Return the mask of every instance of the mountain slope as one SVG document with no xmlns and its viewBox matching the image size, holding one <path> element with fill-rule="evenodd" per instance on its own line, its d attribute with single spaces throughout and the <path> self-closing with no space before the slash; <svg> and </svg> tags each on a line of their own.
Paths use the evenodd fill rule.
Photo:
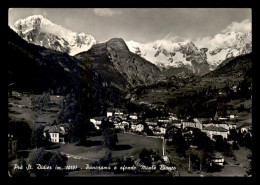
<svg viewBox="0 0 260 185">
<path fill-rule="evenodd" d="M 75 57 L 82 61 L 89 64 L 89 65 L 93 65 L 93 70 L 100 74 L 105 80 L 106 78 L 107 83 L 115 86 L 123 90 L 126 90 L 126 88 L 130 88 L 138 86 L 151 84 L 159 80 L 158 78 L 160 71 L 158 67 L 144 59 L 136 54 L 130 52 L 126 44 L 123 39 L 119 38 L 115 38 L 103 43 L 97 44 L 92 47 L 89 51 L 85 52 L 75 55 Z"/>
<path fill-rule="evenodd" d="M 36 94 L 41 94 L 44 92 L 49 92 L 52 94 L 58 94 L 66 96 L 74 97 L 74 103 L 78 103 L 80 106 L 80 111 L 85 112 L 84 115 L 89 114 L 100 115 L 105 111 L 108 104 L 115 104 L 120 102 L 122 105 L 124 94 L 112 86 L 107 85 L 98 73 L 94 72 L 92 68 L 74 57 L 68 55 L 68 54 L 27 43 L 27 42 L 20 37 L 12 30 L 8 27 L 8 63 L 7 67 L 8 73 L 8 84 L 13 84 L 12 89 L 19 91 L 24 91 Z"/>
<path fill-rule="evenodd" d="M 241 55 L 237 57 L 229 58 L 224 61 L 213 71 L 203 76 L 204 77 L 210 78 L 217 77 L 231 77 L 235 78 L 240 77 L 245 77 L 250 76 L 251 79 L 252 77 L 252 53 L 248 53 L 250 54 Z"/>
<path fill-rule="evenodd" d="M 31 43 L 58 51 L 70 54 L 71 56 L 83 51 L 86 51 L 92 47 L 92 45 L 96 44 L 96 41 L 93 36 L 82 33 L 78 34 L 60 26 L 53 23 L 47 19 L 40 15 L 33 15 L 23 19 L 16 21 L 12 28 L 16 32 L 25 40 L 30 43 Z"/>
</svg>

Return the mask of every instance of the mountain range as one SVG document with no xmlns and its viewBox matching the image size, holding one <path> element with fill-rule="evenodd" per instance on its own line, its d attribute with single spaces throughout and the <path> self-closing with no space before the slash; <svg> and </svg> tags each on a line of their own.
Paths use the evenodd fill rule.
<svg viewBox="0 0 260 185">
<path fill-rule="evenodd" d="M 212 79 L 226 83 L 230 80 L 238 82 L 244 79 L 249 85 L 252 80 L 252 58 L 251 54 L 242 55 L 226 59 L 214 70 L 202 76 L 193 75 L 192 71 L 184 67 L 163 69 L 148 61 L 139 55 L 131 51 L 124 40 L 120 38 L 114 38 L 104 43 L 96 43 L 87 51 L 82 52 L 72 56 L 63 52 L 29 43 L 23 39 L 16 33 L 12 29 L 8 28 L 8 62 L 8 79 L 9 84 L 14 84 L 13 89 L 32 92 L 36 94 L 40 94 L 49 90 L 54 94 L 60 94 L 66 96 L 74 97 L 74 101 L 78 101 L 81 107 L 82 113 L 87 112 L 92 115 L 102 115 L 110 105 L 121 106 L 128 101 L 126 98 L 129 92 L 134 93 L 139 87 L 145 89 L 149 86 L 153 88 L 165 86 L 175 91 L 173 87 L 178 88 L 186 84 L 191 87 L 197 86 L 203 89 Z M 188 45 L 193 48 L 193 44 Z"/>
<path fill-rule="evenodd" d="M 252 46 L 251 42 L 252 36 L 251 32 L 244 33 L 238 32 L 232 31 L 234 32 L 229 32 L 215 35 L 212 41 L 216 42 L 216 44 L 211 44 L 214 46 L 210 48 L 205 47 L 199 48 L 197 42 L 188 41 L 180 42 L 176 42 L 170 39 L 168 40 L 160 40 L 144 44 L 138 42 L 132 41 L 126 42 L 130 50 L 141 56 L 151 62 L 155 64 L 163 69 L 168 68 L 174 68 L 185 67 L 190 70 L 194 73 L 203 75 L 210 71 L 214 70 L 221 62 L 231 57 L 235 57 L 241 55 L 249 53 L 252 51 Z"/>
<path fill-rule="evenodd" d="M 251 32 L 245 33 L 232 31 L 234 32 L 221 33 L 214 36 L 210 48 L 204 47 L 199 47 L 199 44 L 195 41 L 190 41 L 176 42 L 175 40 L 165 39 L 147 43 L 142 43 L 134 41 L 126 41 L 123 48 L 127 53 L 130 52 L 139 56 L 158 67 L 161 72 L 170 75 L 187 75 L 193 74 L 198 75 L 203 75 L 215 69 L 226 59 L 249 53 L 252 51 L 252 46 L 251 41 L 252 37 Z M 86 52 L 92 49 L 92 51 L 97 51 L 97 48 L 103 48 L 109 42 L 103 43 L 98 43 L 93 36 L 82 33 L 78 34 L 59 25 L 53 23 L 47 19 L 40 15 L 34 15 L 26 18 L 18 20 L 11 28 L 20 36 L 25 40 L 30 43 L 65 53 L 67 53 L 72 56 L 76 55 L 82 52 Z M 113 57 L 113 63 L 121 72 L 123 68 L 120 68 L 120 63 L 116 62 L 116 58 L 111 55 L 108 57 Z M 130 82 L 132 79 L 128 76 L 131 87 L 134 82 Z M 111 54 L 113 49 L 110 48 L 108 52 Z M 146 83 L 146 80 L 138 79 L 142 81 L 142 83 Z M 98 44 L 98 46 L 93 47 Z"/>
</svg>

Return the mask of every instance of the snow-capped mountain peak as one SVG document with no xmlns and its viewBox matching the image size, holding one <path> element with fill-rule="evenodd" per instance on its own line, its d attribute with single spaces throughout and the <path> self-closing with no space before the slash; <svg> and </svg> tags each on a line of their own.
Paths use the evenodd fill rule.
<svg viewBox="0 0 260 185">
<path fill-rule="evenodd" d="M 223 61 L 228 58 L 237 56 L 251 52 L 252 48 L 252 36 L 251 32 L 242 33 L 244 32 L 230 31 L 232 32 L 221 33 L 217 34 L 213 37 L 208 39 L 207 42 L 203 42 L 186 40 L 182 42 L 176 42 L 173 40 L 167 39 L 159 40 L 151 42 L 145 44 L 136 42 L 131 40 L 126 42 L 129 50 L 141 56 L 147 60 L 158 66 L 162 68 L 174 68 L 185 67 L 189 69 L 194 72 L 203 73 L 213 70 Z M 203 70 L 199 69 L 203 67 Z"/>
<path fill-rule="evenodd" d="M 193 42 L 189 41 L 178 42 L 174 42 L 170 40 L 157 40 L 159 41 L 151 42 L 146 44 L 142 44 L 137 42 L 131 41 L 126 42 L 128 46 L 129 50 L 139 55 L 149 61 L 158 66 L 162 69 L 172 67 L 174 68 L 185 67 L 189 69 L 195 73 L 200 73 L 199 65 L 203 67 L 205 71 L 201 73 L 204 73 L 209 71 L 209 69 L 205 69 L 205 64 L 207 64 L 206 59 L 206 50 L 201 49 L 197 48 Z"/>
<path fill-rule="evenodd" d="M 67 53 L 71 55 L 74 55 L 81 52 L 89 50 L 92 46 L 97 43 L 93 36 L 83 33 L 77 33 L 67 29 L 59 25 L 53 23 L 49 20 L 45 18 L 41 15 L 34 15 L 28 17 L 24 19 L 19 19 L 11 28 L 19 34 L 22 38 L 28 42 L 48 48 Z"/>
</svg>

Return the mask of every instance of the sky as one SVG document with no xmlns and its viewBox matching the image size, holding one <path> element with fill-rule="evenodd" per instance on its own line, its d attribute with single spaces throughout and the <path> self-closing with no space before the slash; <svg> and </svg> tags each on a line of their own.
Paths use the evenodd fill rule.
<svg viewBox="0 0 260 185">
<path fill-rule="evenodd" d="M 133 40 L 138 42 L 145 43 L 163 39 L 175 39 L 176 41 L 180 41 L 184 39 L 193 40 L 201 39 L 201 40 L 210 38 L 219 33 L 223 33 L 229 31 L 247 31 L 251 30 L 252 12 L 251 8 L 98 8 L 100 9 L 92 8 L 10 8 L 8 12 L 8 22 L 9 26 L 14 24 L 17 20 L 25 18 L 32 15 L 42 15 L 47 19 L 56 24 L 73 31 L 79 33 L 83 32 L 94 37 L 97 41 L 104 42 L 112 38 L 122 38 L 127 41 Z"/>
</svg>

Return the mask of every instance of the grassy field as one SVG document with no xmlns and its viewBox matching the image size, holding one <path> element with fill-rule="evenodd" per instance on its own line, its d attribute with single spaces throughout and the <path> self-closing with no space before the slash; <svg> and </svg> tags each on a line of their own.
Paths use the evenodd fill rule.
<svg viewBox="0 0 260 185">
<path fill-rule="evenodd" d="M 33 121 L 33 116 L 32 118 L 33 113 L 32 108 L 32 98 L 34 98 L 34 96 L 27 94 L 15 92 L 13 92 L 13 96 L 8 98 L 8 105 L 9 109 L 8 116 L 13 119 L 16 120 L 25 120 L 29 124 L 31 128 L 34 128 Z"/>
<path fill-rule="evenodd" d="M 176 164 L 178 170 L 180 174 L 180 176 L 212 176 L 216 177 L 220 176 L 225 177 L 235 177 L 235 176 L 239 177 L 243 177 L 247 175 L 247 173 L 246 172 L 249 166 L 249 162 L 247 158 L 247 157 L 250 153 L 250 150 L 243 147 L 242 148 L 241 146 L 239 150 L 234 150 L 234 155 L 237 157 L 225 157 L 225 162 L 227 163 L 224 167 L 220 172 L 208 173 L 203 172 L 201 173 L 200 174 L 198 170 L 194 170 L 190 172 L 188 172 L 188 159 L 178 157 L 176 152 L 170 147 L 166 147 L 169 149 L 168 155 L 170 156 L 170 160 L 175 164 Z M 193 154 L 200 152 L 193 149 L 192 152 Z"/>
<path fill-rule="evenodd" d="M 62 108 L 60 105 L 61 105 L 63 100 L 63 96 L 59 96 L 53 95 L 50 96 L 51 99 L 49 103 L 53 104 L 47 108 L 43 111 L 39 111 L 35 112 L 33 109 L 33 100 L 42 95 L 37 95 L 33 94 L 18 92 L 14 91 L 12 97 L 8 97 L 8 106 L 9 110 L 8 115 L 11 119 L 16 120 L 25 120 L 30 126 L 33 129 L 37 128 L 41 123 L 50 124 L 55 120 L 58 122 L 58 115 Z"/>
<path fill-rule="evenodd" d="M 153 138 L 136 135 L 131 134 L 127 133 L 118 133 L 118 139 L 119 141 L 115 150 L 112 151 L 112 157 L 120 157 L 137 155 L 144 148 L 157 150 L 156 151 L 161 154 L 162 152 L 162 140 L 157 138 Z M 108 151 L 107 149 L 103 147 L 100 143 L 102 140 L 102 136 L 95 136 L 88 139 L 91 140 L 94 144 L 95 142 L 94 146 L 89 147 L 81 146 L 77 146 L 74 144 L 57 144 L 56 146 L 57 148 L 52 150 L 58 151 L 75 156 L 79 157 L 80 158 L 93 161 L 98 160 L 106 156 Z"/>
</svg>

